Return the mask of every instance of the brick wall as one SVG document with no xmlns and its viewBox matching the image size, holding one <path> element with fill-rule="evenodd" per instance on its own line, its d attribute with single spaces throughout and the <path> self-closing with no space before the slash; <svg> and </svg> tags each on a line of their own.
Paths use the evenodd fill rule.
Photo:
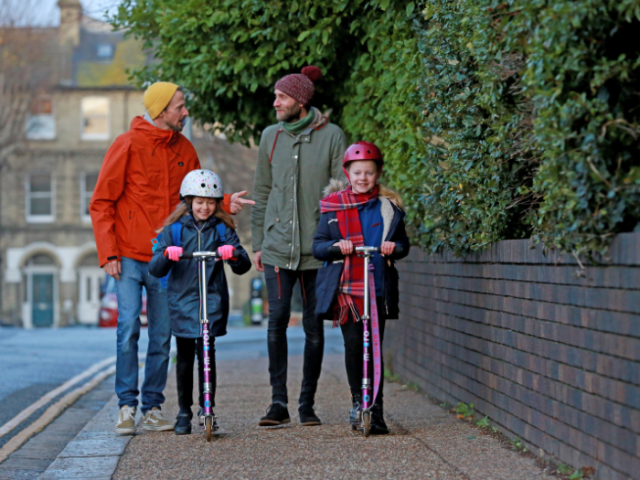
<svg viewBox="0 0 640 480">
<path fill-rule="evenodd" d="M 546 453 L 573 467 L 593 466 L 597 468 L 596 478 L 604 480 L 640 479 L 640 234 L 622 234 L 614 241 L 607 266 L 588 266 L 581 276 L 575 258 L 533 247 L 529 241 L 502 241 L 482 253 L 459 258 L 449 254 L 429 255 L 415 247 L 407 259 L 398 263 L 401 282 L 401 321 L 389 322 L 385 342 L 385 353 L 394 371 L 406 379 L 418 383 L 429 395 L 453 404 L 459 402 L 474 403 L 478 411 L 503 428 L 507 435 L 523 439 L 537 453 Z"/>
</svg>

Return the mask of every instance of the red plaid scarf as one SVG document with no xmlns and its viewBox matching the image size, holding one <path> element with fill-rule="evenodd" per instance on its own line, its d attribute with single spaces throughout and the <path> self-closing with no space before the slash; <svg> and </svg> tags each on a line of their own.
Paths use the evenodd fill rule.
<svg viewBox="0 0 640 480">
<path fill-rule="evenodd" d="M 379 190 L 377 184 L 371 191 L 365 194 L 353 193 L 351 185 L 342 191 L 333 193 L 322 199 L 320 203 L 322 213 L 335 211 L 338 221 L 338 227 L 343 238 L 351 241 L 355 246 L 364 246 L 364 240 L 358 212 L 358 207 L 378 198 Z M 351 310 L 356 321 L 360 320 L 360 312 L 364 312 L 364 282 L 366 277 L 364 273 L 364 259 L 356 255 L 347 255 L 345 259 L 339 285 L 338 298 L 338 303 L 334 308 L 334 321 L 343 324 L 348 320 L 348 311 Z"/>
</svg>

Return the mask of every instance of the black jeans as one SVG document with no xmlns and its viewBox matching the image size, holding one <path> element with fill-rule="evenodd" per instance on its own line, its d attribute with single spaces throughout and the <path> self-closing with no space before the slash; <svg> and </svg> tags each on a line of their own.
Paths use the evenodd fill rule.
<svg viewBox="0 0 640 480">
<path fill-rule="evenodd" d="M 363 327 L 361 321 L 354 322 L 351 312 L 346 323 L 340 325 L 344 339 L 345 353 L 345 363 L 349 385 L 352 395 L 361 395 L 362 391 L 363 367 Z M 381 354 L 386 322 L 385 314 L 381 311 L 384 299 L 380 297 L 376 299 L 378 307 L 378 321 L 380 333 L 381 347 Z M 381 363 L 382 373 L 378 395 L 375 402 L 377 404 L 382 405 L 383 401 L 384 372 L 384 362 Z M 373 350 L 371 346 L 370 350 L 371 360 L 369 363 L 369 377 L 373 383 Z"/>
<path fill-rule="evenodd" d="M 198 363 L 199 389 L 199 403 L 200 407 L 204 407 L 204 400 L 203 387 L 204 383 L 203 338 L 188 338 L 176 337 L 177 351 L 176 376 L 177 384 L 179 409 L 181 414 L 189 414 L 190 419 L 192 415 L 191 408 L 193 404 L 193 368 L 197 349 Z M 209 344 L 210 374 L 212 406 L 216 405 L 214 401 L 216 388 L 215 340 L 215 337 L 210 337 Z"/>
<path fill-rule="evenodd" d="M 313 405 L 322 363 L 324 347 L 324 338 L 323 321 L 315 317 L 316 297 L 316 282 L 317 270 L 287 270 L 268 265 L 264 265 L 269 304 L 268 343 L 270 380 L 272 388 L 272 402 L 288 403 L 287 385 L 288 348 L 286 332 L 290 318 L 292 293 L 296 282 L 300 281 L 303 294 L 303 326 L 305 334 L 305 343 L 303 365 L 303 377 L 299 403 Z"/>
</svg>

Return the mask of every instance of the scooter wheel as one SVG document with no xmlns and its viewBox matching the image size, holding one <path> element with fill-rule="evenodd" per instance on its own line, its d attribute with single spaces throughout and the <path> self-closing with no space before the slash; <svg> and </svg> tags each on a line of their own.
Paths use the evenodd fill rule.
<svg viewBox="0 0 640 480">
<path fill-rule="evenodd" d="M 211 442 L 212 438 L 213 422 L 213 417 L 211 416 L 206 416 L 205 418 L 205 422 L 206 436 L 207 442 Z"/>
<path fill-rule="evenodd" d="M 362 412 L 362 420 L 363 426 L 364 436 L 367 437 L 370 435 L 371 427 L 371 412 L 367 410 L 366 410 Z"/>
</svg>

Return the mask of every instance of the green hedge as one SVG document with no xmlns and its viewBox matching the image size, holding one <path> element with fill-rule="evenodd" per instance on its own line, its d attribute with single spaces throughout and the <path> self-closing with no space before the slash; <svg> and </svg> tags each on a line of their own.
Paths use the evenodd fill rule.
<svg viewBox="0 0 640 480">
<path fill-rule="evenodd" d="M 614 233 L 632 229 L 639 219 L 640 153 L 638 144 L 640 107 L 640 1 L 513 1 L 463 0 L 456 2 L 431 0 L 424 12 L 428 25 L 419 35 L 427 70 L 423 87 L 426 101 L 425 129 L 432 137 L 427 158 L 428 179 L 426 202 L 420 208 L 425 227 L 422 239 L 426 245 L 464 252 L 503 238 L 534 238 L 579 255 L 603 250 Z"/>
<path fill-rule="evenodd" d="M 263 128 L 274 122 L 271 93 L 276 80 L 311 63 L 321 67 L 326 76 L 317 85 L 316 106 L 332 109 L 331 118 L 353 138 L 376 141 L 386 154 L 386 179 L 403 193 L 414 236 L 425 247 L 465 253 L 504 238 L 534 238 L 577 254 L 603 251 L 614 233 L 633 229 L 640 217 L 639 117 L 640 113 L 640 0 L 602 1 L 581 0 L 500 2 L 484 0 L 433 1 L 341 0 L 276 2 L 240 0 L 212 1 L 124 0 L 112 22 L 144 40 L 161 62 L 137 74 L 139 82 L 161 78 L 180 82 L 193 93 L 192 115 L 202 122 L 227 125 L 231 140 L 258 138 Z"/>
</svg>

